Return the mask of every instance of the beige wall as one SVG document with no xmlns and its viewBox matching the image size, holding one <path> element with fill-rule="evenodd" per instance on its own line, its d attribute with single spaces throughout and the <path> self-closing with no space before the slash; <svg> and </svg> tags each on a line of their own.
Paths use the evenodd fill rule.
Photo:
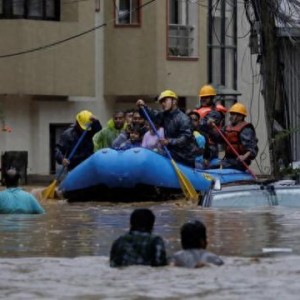
<svg viewBox="0 0 300 300">
<path fill-rule="evenodd" d="M 260 66 L 257 62 L 257 55 L 251 55 L 248 43 L 248 34 L 250 29 L 249 24 L 244 15 L 244 6 L 241 2 L 238 6 L 238 18 L 237 22 L 238 26 L 238 36 L 240 37 L 245 36 L 245 38 L 238 38 L 238 51 L 237 55 L 238 69 L 238 90 L 243 94 L 239 97 L 239 101 L 246 105 L 248 112 L 247 121 L 252 122 L 255 128 L 259 142 L 258 141 L 259 152 L 256 159 L 256 162 L 253 162 L 251 166 L 257 174 L 263 174 L 265 175 L 270 173 L 270 162 L 269 149 L 265 119 L 265 111 L 264 100 L 260 89 L 263 85 L 259 83 L 263 80 L 260 74 Z"/>
<path fill-rule="evenodd" d="M 168 60 L 166 56 L 167 41 L 166 30 L 167 23 L 166 20 L 166 0 L 161 1 L 157 1 L 143 8 L 142 13 L 142 27 L 128 28 L 114 27 L 114 22 L 108 22 L 114 17 L 113 8 L 113 1 L 109 1 L 105 2 L 105 18 L 108 24 L 105 29 L 105 83 L 104 90 L 106 96 L 155 96 L 166 88 L 175 90 L 180 96 L 195 96 L 200 85 L 206 81 L 207 72 L 206 57 L 206 9 L 201 6 L 195 5 L 199 11 L 199 59 L 195 61 L 185 60 Z M 148 1 L 142 1 L 143 4 Z"/>
<path fill-rule="evenodd" d="M 94 32 L 93 32 L 59 45 L 23 55 L 4 58 L 0 58 L 0 94 L 72 95 L 87 96 L 95 96 L 95 61 Z M 62 21 L 58 22 L 46 21 L 24 20 L 0 20 L 0 55 L 7 55 L 41 47 L 58 42 L 94 27 L 94 0 L 76 1 L 68 2 L 62 1 Z"/>
</svg>

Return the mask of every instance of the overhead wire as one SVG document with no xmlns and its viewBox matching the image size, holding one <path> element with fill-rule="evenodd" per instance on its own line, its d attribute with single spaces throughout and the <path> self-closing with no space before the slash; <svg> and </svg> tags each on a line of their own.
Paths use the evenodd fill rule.
<svg viewBox="0 0 300 300">
<path fill-rule="evenodd" d="M 0 55 L 0 59 L 5 58 L 15 57 L 18 56 L 35 52 L 43 50 L 62 44 L 80 37 L 90 33 L 96 30 L 108 25 L 108 24 L 113 22 L 117 19 L 115 18 L 114 18 L 109 21 L 96 26 L 82 32 L 78 34 L 73 35 L 67 38 L 51 43 L 45 45 L 30 49 L 13 53 L 8 54 Z M 156 1 L 157 0 L 149 0 L 149 1 L 132 10 L 128 12 L 128 14 L 130 13 L 146 7 L 147 6 Z"/>
</svg>

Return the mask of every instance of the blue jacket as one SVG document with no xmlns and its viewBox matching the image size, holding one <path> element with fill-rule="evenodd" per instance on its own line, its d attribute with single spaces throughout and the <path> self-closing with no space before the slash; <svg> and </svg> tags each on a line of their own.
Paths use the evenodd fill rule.
<svg viewBox="0 0 300 300">
<path fill-rule="evenodd" d="M 8 188 L 0 192 L 0 213 L 3 214 L 42 214 L 46 212 L 41 206 L 36 198 L 31 194 L 23 190 L 19 187 L 14 187 L 12 188 Z"/>
</svg>

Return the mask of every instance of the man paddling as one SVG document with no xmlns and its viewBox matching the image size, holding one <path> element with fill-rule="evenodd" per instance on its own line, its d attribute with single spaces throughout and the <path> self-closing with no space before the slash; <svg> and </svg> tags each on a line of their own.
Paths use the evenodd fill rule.
<svg viewBox="0 0 300 300">
<path fill-rule="evenodd" d="M 140 108 L 143 106 L 147 111 L 154 123 L 159 122 L 165 130 L 165 137 L 160 139 L 160 144 L 167 147 L 170 152 L 172 157 L 174 160 L 194 168 L 195 159 L 198 154 L 198 150 L 193 135 L 192 125 L 188 116 L 178 108 L 178 97 L 172 90 L 164 90 L 159 96 L 157 101 L 159 102 L 162 108 L 162 111 L 155 110 L 148 107 L 144 101 L 140 98 L 135 104 Z M 140 113 L 144 116 L 142 108 L 140 109 Z"/>
<path fill-rule="evenodd" d="M 102 129 L 102 127 L 98 119 L 88 110 L 84 110 L 79 112 L 76 116 L 76 121 L 68 128 L 63 132 L 58 142 L 55 147 L 55 158 L 58 164 L 61 164 L 65 167 L 70 171 L 87 158 L 93 154 L 94 146 L 92 138 L 93 138 L 94 134 Z M 74 155 L 70 161 L 67 158 L 70 154 L 80 138 L 82 134 L 86 129 L 88 131 L 83 140 L 80 144 Z"/>
</svg>

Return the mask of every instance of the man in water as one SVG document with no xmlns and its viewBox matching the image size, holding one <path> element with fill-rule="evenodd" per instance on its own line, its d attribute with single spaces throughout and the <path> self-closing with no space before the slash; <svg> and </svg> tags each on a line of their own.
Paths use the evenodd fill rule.
<svg viewBox="0 0 300 300">
<path fill-rule="evenodd" d="M 36 198 L 31 194 L 23 190 L 18 186 L 19 182 L 20 176 L 19 172 L 15 169 L 12 168 L 4 172 L 4 182 L 6 186 L 5 190 L 0 192 L 0 214 L 42 214 L 46 212 L 41 206 Z"/>
<path fill-rule="evenodd" d="M 197 268 L 202 267 L 209 264 L 220 265 L 225 263 L 216 255 L 206 250 L 207 245 L 206 228 L 203 222 L 197 221 L 185 223 L 181 228 L 181 242 L 183 250 L 176 252 L 171 259 L 170 264 L 173 266 L 177 266 L 191 268 Z"/>
<path fill-rule="evenodd" d="M 130 231 L 120 237 L 113 243 L 110 254 L 110 267 L 117 267 L 134 265 L 163 266 L 167 264 L 166 254 L 164 242 L 160 236 L 154 235 L 152 233 L 155 220 L 155 217 L 152 211 L 148 209 L 135 209 L 131 215 L 130 220 Z"/>
</svg>

